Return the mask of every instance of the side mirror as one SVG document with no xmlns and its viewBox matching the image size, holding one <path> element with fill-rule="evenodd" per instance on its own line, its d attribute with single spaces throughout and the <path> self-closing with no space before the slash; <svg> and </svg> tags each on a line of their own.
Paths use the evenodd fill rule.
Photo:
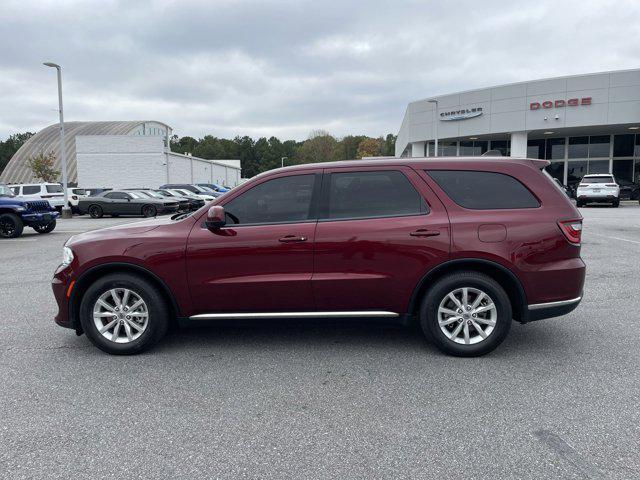
<svg viewBox="0 0 640 480">
<path fill-rule="evenodd" d="M 226 217 L 224 207 L 216 205 L 209 208 L 206 219 L 205 224 L 208 230 L 216 230 L 222 228 L 226 223 Z"/>
</svg>

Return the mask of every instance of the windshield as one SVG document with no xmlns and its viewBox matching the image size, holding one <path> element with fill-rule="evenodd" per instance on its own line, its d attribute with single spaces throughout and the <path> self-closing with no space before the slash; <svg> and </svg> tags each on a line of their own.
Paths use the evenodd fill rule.
<svg viewBox="0 0 640 480">
<path fill-rule="evenodd" d="M 216 193 L 215 190 L 212 189 L 208 187 L 200 186 L 202 187 L 199 187 L 203 189 L 205 193 Z"/>
<path fill-rule="evenodd" d="M 210 190 L 205 187 L 194 185 L 194 187 L 198 192 L 202 193 L 206 193 Z"/>
<path fill-rule="evenodd" d="M 176 195 L 194 195 L 193 193 L 185 190 L 175 189 L 177 190 L 173 190 L 178 194 Z"/>
<path fill-rule="evenodd" d="M 139 199 L 144 198 L 144 196 L 139 193 L 130 191 L 126 193 L 128 193 L 132 196 L 131 197 Z"/>
<path fill-rule="evenodd" d="M 162 199 L 164 198 L 163 195 L 160 194 L 154 191 L 146 191 L 142 192 L 154 198 Z"/>
<path fill-rule="evenodd" d="M 592 177 L 586 176 L 582 178 L 582 183 L 596 184 L 615 183 L 612 176 L 608 176 Z"/>
<path fill-rule="evenodd" d="M 10 188 L 8 186 L 4 185 L 0 185 L 0 197 L 13 197 L 14 195 Z"/>
</svg>

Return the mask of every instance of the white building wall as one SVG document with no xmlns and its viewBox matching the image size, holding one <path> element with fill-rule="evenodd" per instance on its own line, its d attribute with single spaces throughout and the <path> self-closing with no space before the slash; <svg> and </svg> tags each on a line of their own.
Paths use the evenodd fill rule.
<svg viewBox="0 0 640 480">
<path fill-rule="evenodd" d="M 234 187 L 240 183 L 241 173 L 238 160 L 226 160 L 222 163 L 165 151 L 162 137 L 135 135 L 97 135 L 95 136 L 76 136 L 76 143 L 78 174 L 78 185 L 82 187 L 143 188 L 154 188 L 166 183 L 219 183 Z"/>
<path fill-rule="evenodd" d="M 78 179 L 78 185 L 82 187 L 103 187 L 120 188 L 153 187 L 166 182 L 167 176 L 163 147 L 162 137 L 131 136 L 123 135 L 97 135 L 95 136 L 76 136 L 76 144 Z"/>
</svg>

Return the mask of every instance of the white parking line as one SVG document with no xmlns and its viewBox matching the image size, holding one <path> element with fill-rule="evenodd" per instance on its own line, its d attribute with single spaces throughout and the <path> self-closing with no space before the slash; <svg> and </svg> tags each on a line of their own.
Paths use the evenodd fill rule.
<svg viewBox="0 0 640 480">
<path fill-rule="evenodd" d="M 34 242 L 37 240 L 35 239 L 2 239 L 1 241 L 0 239 L 0 243 L 11 242 L 16 242 L 20 243 L 25 242 Z"/>
<path fill-rule="evenodd" d="M 618 240 L 636 244 L 640 244 L 640 241 L 632 240 L 624 238 L 599 234 L 588 232 L 587 235 L 592 235 L 606 238 Z"/>
</svg>

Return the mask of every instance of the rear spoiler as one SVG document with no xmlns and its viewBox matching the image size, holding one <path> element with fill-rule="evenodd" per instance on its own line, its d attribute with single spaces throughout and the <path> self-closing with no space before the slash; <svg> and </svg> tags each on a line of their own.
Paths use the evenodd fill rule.
<svg viewBox="0 0 640 480">
<path fill-rule="evenodd" d="M 533 164 L 533 166 L 541 170 L 551 164 L 551 162 L 547 160 L 531 159 L 528 160 Z"/>
</svg>

